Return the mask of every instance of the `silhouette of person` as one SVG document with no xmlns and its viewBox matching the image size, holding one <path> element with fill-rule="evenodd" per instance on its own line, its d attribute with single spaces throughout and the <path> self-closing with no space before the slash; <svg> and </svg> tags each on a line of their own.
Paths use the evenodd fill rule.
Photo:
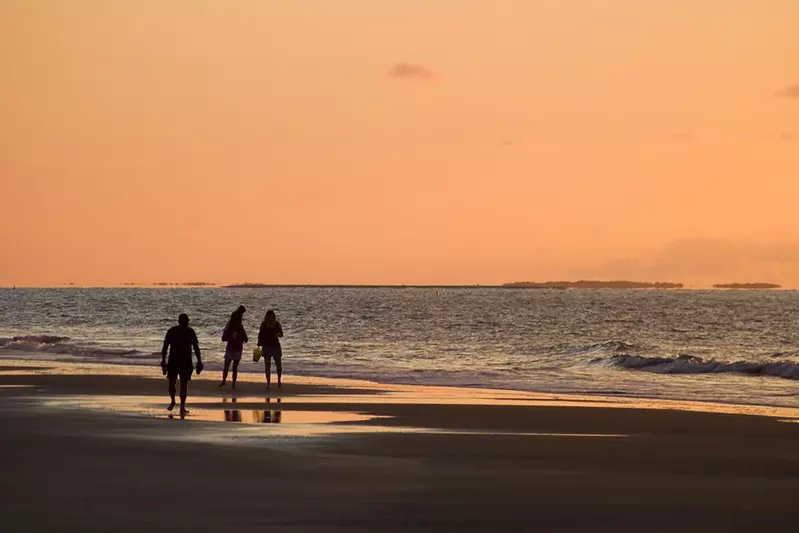
<svg viewBox="0 0 799 533">
<path fill-rule="evenodd" d="M 282 410 L 266 410 L 264 411 L 254 411 L 253 414 L 256 421 L 263 423 L 281 423 L 282 415 Z M 271 399 L 267 396 L 266 401 L 267 404 L 271 404 Z M 278 405 L 281 401 L 281 398 L 277 398 Z"/>
<path fill-rule="evenodd" d="M 162 356 L 161 365 L 163 374 L 167 374 L 171 401 L 167 411 L 172 411 L 175 405 L 176 381 L 180 378 L 180 413 L 181 417 L 185 416 L 188 412 L 185 407 L 188 390 L 188 384 L 194 369 L 191 354 L 193 347 L 197 360 L 196 370 L 199 375 L 203 368 L 198 340 L 195 331 L 189 327 L 189 317 L 185 313 L 179 315 L 178 324 L 167 331 L 161 352 Z M 169 358 L 167 363 L 167 355 L 169 351 Z"/>
<path fill-rule="evenodd" d="M 232 314 L 224 330 L 222 337 L 222 342 L 227 342 L 224 359 L 224 364 L 222 380 L 218 387 L 223 387 L 226 383 L 230 365 L 233 363 L 232 376 L 232 388 L 235 389 L 237 378 L 237 370 L 242 356 L 243 348 L 243 344 L 248 342 L 248 338 L 243 325 L 243 316 L 246 311 L 245 307 L 241 304 Z"/>
<path fill-rule="evenodd" d="M 237 406 L 233 405 L 230 409 L 224 409 L 224 415 L 225 421 L 234 422 L 241 422 L 241 414 L 239 410 L 235 408 Z M 235 405 L 237 401 L 236 398 L 231 398 L 231 402 Z M 223 397 L 223 403 L 227 403 L 227 399 Z"/>
<path fill-rule="evenodd" d="M 260 327 L 258 339 L 258 346 L 263 346 L 263 356 L 265 363 L 265 373 L 267 384 L 267 388 L 271 388 L 271 359 L 274 359 L 278 378 L 278 388 L 282 387 L 282 350 L 279 338 L 283 337 L 283 332 L 282 327 L 273 310 L 268 310 Z"/>
<path fill-rule="evenodd" d="M 282 410 L 280 410 L 278 405 L 278 410 L 275 410 L 271 411 L 271 415 L 272 423 L 281 423 L 282 417 Z M 279 405 L 281 403 L 281 399 L 277 397 L 276 401 Z M 268 398 L 266 402 L 269 402 Z"/>
</svg>

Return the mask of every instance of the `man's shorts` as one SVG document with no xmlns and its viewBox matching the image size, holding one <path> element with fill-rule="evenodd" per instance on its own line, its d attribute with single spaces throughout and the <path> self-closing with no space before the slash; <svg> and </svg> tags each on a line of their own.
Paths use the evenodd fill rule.
<svg viewBox="0 0 799 533">
<path fill-rule="evenodd" d="M 170 358 L 167 368 L 167 376 L 171 379 L 178 378 L 182 381 L 190 381 L 194 369 L 191 360 L 182 359 L 174 360 Z"/>
</svg>

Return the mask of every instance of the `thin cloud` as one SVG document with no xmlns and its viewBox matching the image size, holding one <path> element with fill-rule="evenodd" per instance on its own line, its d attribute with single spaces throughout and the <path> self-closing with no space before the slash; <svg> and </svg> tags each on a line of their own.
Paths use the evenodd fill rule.
<svg viewBox="0 0 799 533">
<path fill-rule="evenodd" d="M 657 253 L 648 257 L 620 257 L 611 259 L 593 267 L 578 269 L 572 274 L 582 277 L 627 278 L 638 280 L 670 280 L 688 282 L 699 279 L 721 282 L 725 280 L 744 281 L 788 282 L 795 284 L 799 281 L 796 274 L 799 270 L 799 235 L 786 234 L 757 240 L 745 239 L 689 238 L 673 241 Z"/>
<path fill-rule="evenodd" d="M 780 98 L 794 98 L 799 99 L 799 84 L 795 84 L 784 89 L 778 92 L 777 92 L 776 96 Z"/>
<path fill-rule="evenodd" d="M 429 69 L 422 65 L 410 63 L 400 62 L 391 67 L 388 73 L 389 77 L 396 79 L 418 80 L 427 81 L 434 79 L 434 74 Z"/>
</svg>

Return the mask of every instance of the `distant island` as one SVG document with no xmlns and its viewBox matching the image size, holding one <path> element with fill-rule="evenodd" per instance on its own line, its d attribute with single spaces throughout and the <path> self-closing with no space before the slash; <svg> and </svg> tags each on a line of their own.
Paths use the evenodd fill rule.
<svg viewBox="0 0 799 533">
<path fill-rule="evenodd" d="M 213 287 L 218 285 L 216 283 L 204 282 L 158 282 L 153 284 L 153 286 L 162 287 Z"/>
<path fill-rule="evenodd" d="M 727 283 L 725 284 L 714 284 L 712 288 L 721 289 L 732 289 L 755 290 L 778 289 L 782 288 L 779 284 L 765 283 Z"/>
<path fill-rule="evenodd" d="M 521 288 L 536 289 L 678 289 L 683 288 L 683 283 L 659 282 L 611 281 L 578 280 L 580 281 L 528 282 L 520 282 L 506 283 L 502 285 L 300 285 L 286 285 L 245 282 L 222 286 L 225 288 L 237 289 L 246 288 L 295 288 L 299 287 L 308 288 L 419 288 L 454 289 L 460 288 L 469 289 Z"/>
<path fill-rule="evenodd" d="M 577 281 L 532 282 L 516 282 L 503 284 L 503 287 L 511 288 L 564 289 L 570 288 L 577 289 L 679 289 L 684 287 L 683 283 L 663 282 L 641 282 L 622 280 L 609 281 L 589 280 L 579 280 Z"/>
</svg>

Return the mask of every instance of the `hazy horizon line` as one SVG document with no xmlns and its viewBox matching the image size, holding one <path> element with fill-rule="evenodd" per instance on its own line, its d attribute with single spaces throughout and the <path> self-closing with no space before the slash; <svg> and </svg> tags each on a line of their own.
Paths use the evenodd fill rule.
<svg viewBox="0 0 799 533">
<path fill-rule="evenodd" d="M 67 283 L 59 285 L 16 285 L 0 286 L 1 290 L 28 289 L 152 289 L 158 288 L 171 289 L 232 288 L 422 288 L 445 289 L 477 288 L 496 289 L 559 290 L 735 290 L 795 290 L 799 288 L 768 282 L 726 282 L 707 285 L 703 284 L 687 284 L 679 282 L 637 282 L 630 280 L 605 280 L 582 279 L 571 281 L 564 280 L 541 282 L 509 282 L 505 284 L 379 284 L 325 283 L 233 283 L 189 282 L 127 283 L 103 285 L 99 284 L 85 284 Z M 586 287 L 558 287 L 556 283 L 574 283 L 577 282 L 618 283 L 622 282 L 643 283 L 671 283 L 683 286 L 666 288 L 656 287 L 629 288 L 617 287 L 590 288 Z M 778 286 L 771 288 L 748 289 L 744 287 L 738 289 L 719 287 L 713 285 L 749 285 L 766 283 Z M 513 285 L 521 283 L 537 284 L 542 286 Z"/>
</svg>

